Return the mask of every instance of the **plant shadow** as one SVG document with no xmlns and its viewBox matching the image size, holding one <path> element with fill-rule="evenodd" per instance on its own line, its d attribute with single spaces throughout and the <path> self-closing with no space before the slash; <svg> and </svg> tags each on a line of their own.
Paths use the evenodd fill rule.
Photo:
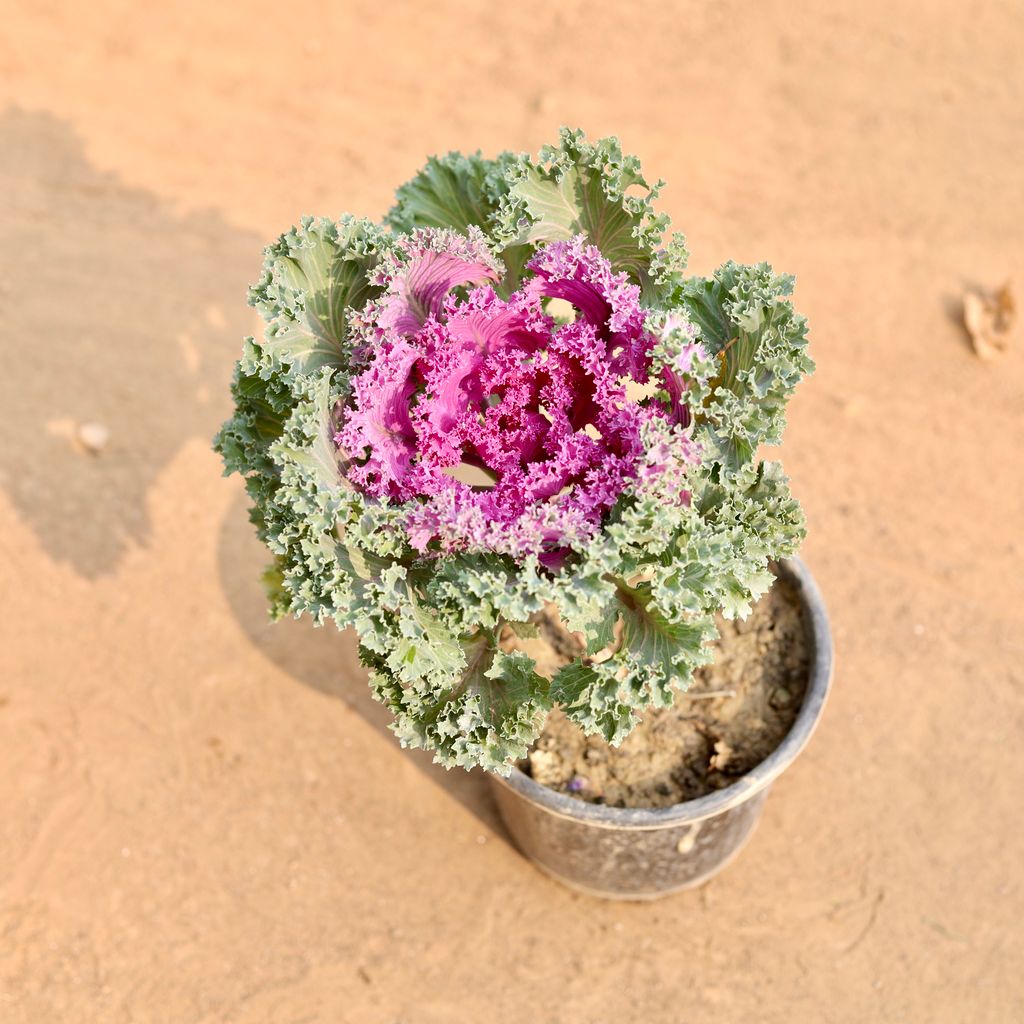
<svg viewBox="0 0 1024 1024">
<path fill-rule="evenodd" d="M 21 519 L 31 528 L 50 557 L 89 581 L 113 573 L 129 549 L 146 546 L 152 536 L 145 498 L 154 481 L 190 437 L 209 437 L 224 413 L 222 373 L 251 321 L 241 297 L 261 247 L 256 236 L 229 226 L 216 211 L 177 212 L 168 202 L 92 166 L 73 127 L 50 114 L 10 108 L 0 114 L 0 242 L 6 259 L 0 289 L 7 310 L 5 340 L 5 442 L 0 451 L 0 480 Z M 82 425 L 95 425 L 102 447 L 82 445 Z"/>
<path fill-rule="evenodd" d="M 392 718 L 386 709 L 372 698 L 366 672 L 358 662 L 356 640 L 352 630 L 338 631 L 331 622 L 318 629 L 307 619 L 271 622 L 260 576 L 271 556 L 258 540 L 247 517 L 248 499 L 242 492 L 230 506 L 222 526 L 218 546 L 220 583 L 236 622 L 262 654 L 291 677 L 324 694 L 340 700 L 386 738 L 395 755 L 407 757 L 432 783 L 441 787 L 493 833 L 510 843 L 491 796 L 489 780 L 481 770 L 445 769 L 434 764 L 429 753 L 419 750 L 400 751 L 397 740 L 388 727 Z"/>
<path fill-rule="evenodd" d="M 5 257 L 0 290 L 7 312 L 3 345 L 6 436 L 0 450 L 0 483 L 19 518 L 31 529 L 48 556 L 88 582 L 113 575 L 126 555 L 152 541 L 147 499 L 152 485 L 189 439 L 209 441 L 228 411 L 227 385 L 243 336 L 255 328 L 243 296 L 259 268 L 263 242 L 253 233 L 232 226 L 215 210 L 181 212 L 171 203 L 93 166 L 74 127 L 51 114 L 11 107 L 0 112 L 0 239 Z M 293 678 L 344 701 L 381 732 L 386 732 L 386 711 L 372 700 L 351 639 L 312 629 L 308 622 L 270 626 L 259 580 L 267 556 L 252 534 L 240 497 L 222 528 L 219 572 L 231 609 L 251 642 Z M 498 834 L 503 834 L 481 773 L 445 772 L 413 752 L 413 759 L 423 772 Z M 97 424 L 108 439 L 98 452 L 81 444 L 81 427 Z"/>
</svg>

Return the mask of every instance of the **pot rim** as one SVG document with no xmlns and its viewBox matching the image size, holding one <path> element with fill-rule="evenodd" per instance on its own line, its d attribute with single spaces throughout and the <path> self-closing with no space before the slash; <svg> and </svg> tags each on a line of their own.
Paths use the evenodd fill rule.
<svg viewBox="0 0 1024 1024">
<path fill-rule="evenodd" d="M 834 656 L 832 636 L 826 607 L 811 572 L 800 558 L 780 559 L 777 564 L 780 576 L 796 588 L 802 604 L 812 649 L 808 683 L 800 710 L 790 730 L 776 749 L 749 772 L 723 789 L 665 808 L 623 808 L 587 803 L 543 786 L 514 765 L 508 778 L 493 774 L 494 781 L 514 791 L 517 795 L 556 816 L 603 828 L 639 830 L 659 829 L 697 822 L 720 814 L 744 802 L 768 787 L 792 763 L 807 744 L 820 719 L 832 681 Z"/>
</svg>

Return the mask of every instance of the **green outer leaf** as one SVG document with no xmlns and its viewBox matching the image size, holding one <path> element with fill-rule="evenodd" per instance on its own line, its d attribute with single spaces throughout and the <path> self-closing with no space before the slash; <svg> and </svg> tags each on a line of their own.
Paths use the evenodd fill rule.
<svg viewBox="0 0 1024 1024">
<path fill-rule="evenodd" d="M 621 607 L 617 599 L 609 602 L 602 616 L 590 633 L 590 637 L 587 649 L 588 654 L 596 654 L 610 647 L 616 641 L 615 628 L 621 621 Z"/>
<path fill-rule="evenodd" d="M 480 698 L 484 720 L 494 723 L 518 717 L 519 708 L 533 703 L 545 712 L 551 707 L 548 696 L 550 685 L 548 681 L 535 672 L 532 659 L 522 652 L 508 653 L 498 650 L 484 676 L 477 675 L 467 683 L 466 692 Z"/>
<path fill-rule="evenodd" d="M 349 360 L 349 324 L 351 309 L 360 309 L 381 290 L 369 280 L 383 250 L 390 244 L 380 229 L 368 221 L 347 216 L 338 221 L 306 218 L 266 249 L 263 279 L 250 290 L 250 302 L 268 323 L 264 339 L 258 345 L 261 358 L 259 365 L 265 375 L 282 369 L 289 375 L 315 375 L 323 368 L 346 368 Z"/>
<path fill-rule="evenodd" d="M 332 373 L 328 371 L 323 373 L 313 387 L 311 396 L 312 402 L 310 409 L 311 419 L 301 444 L 295 444 L 293 438 L 281 438 L 271 449 L 271 455 L 278 461 L 285 461 L 303 470 L 307 479 L 320 489 L 334 491 L 351 487 L 341 473 L 342 462 L 339 450 L 334 442 L 335 426 L 332 413 L 333 401 L 331 385 Z"/>
<path fill-rule="evenodd" d="M 618 677 L 620 667 L 617 663 L 606 662 L 595 666 L 573 663 L 562 668 L 552 680 L 551 693 L 553 701 L 561 706 L 566 716 L 577 724 L 589 735 L 599 734 L 609 743 L 617 744 L 633 729 L 639 717 L 639 709 L 630 703 L 626 688 Z"/>
<path fill-rule="evenodd" d="M 559 179 L 551 180 L 532 170 L 513 188 L 513 192 L 523 200 L 533 222 L 520 237 L 520 241 L 534 244 L 568 239 L 582 232 L 597 246 L 616 270 L 624 271 L 641 283 L 648 283 L 652 253 L 636 239 L 642 224 L 642 217 L 627 212 L 621 199 L 612 199 L 605 193 L 603 180 L 598 172 L 577 168 L 568 168 Z"/>
<path fill-rule="evenodd" d="M 532 221 L 519 236 L 519 242 L 535 244 L 569 239 L 579 233 L 586 231 L 583 221 L 584 215 L 577 192 L 579 173 L 574 169 L 567 170 L 560 180 L 541 176 L 539 171 L 532 169 L 510 190 L 515 196 L 523 201 Z M 600 243 L 590 236 L 595 245 Z"/>
<path fill-rule="evenodd" d="M 582 703 L 584 694 L 598 683 L 598 672 L 591 666 L 577 660 L 564 666 L 556 673 L 551 682 L 551 695 L 554 702 L 566 708 L 572 708 Z"/>
<path fill-rule="evenodd" d="M 699 328 L 705 349 L 718 358 L 719 368 L 698 418 L 698 434 L 726 471 L 734 474 L 753 460 L 759 445 L 780 443 L 785 421 L 785 407 L 799 380 L 815 368 L 807 353 L 806 320 L 795 313 L 788 299 L 794 284 L 792 276 L 775 274 L 767 263 L 745 266 L 729 261 L 717 270 L 712 279 L 694 278 L 681 283 L 677 297 Z"/>
<path fill-rule="evenodd" d="M 655 606 L 649 583 L 633 588 L 620 583 L 617 589 L 617 598 L 621 607 L 622 629 L 620 651 L 627 652 L 667 680 L 674 681 L 681 667 L 693 665 L 700 658 L 704 642 L 709 636 L 707 621 L 671 620 Z"/>
<path fill-rule="evenodd" d="M 397 189 L 395 206 L 387 214 L 386 222 L 397 231 L 407 232 L 419 227 L 448 227 L 464 232 L 472 225 L 487 230 L 507 189 L 503 174 L 514 158 L 510 153 L 503 153 L 493 160 L 483 158 L 479 152 L 469 155 L 452 152 L 442 157 L 430 157 L 424 167 L 409 181 Z"/>
<path fill-rule="evenodd" d="M 235 370 L 231 388 L 235 404 L 234 414 L 223 425 L 214 439 L 214 449 L 224 458 L 226 475 L 236 471 L 245 474 L 256 472 L 266 476 L 276 476 L 276 471 L 269 455 L 269 448 L 282 434 L 285 422 L 293 410 L 295 403 L 290 390 L 279 381 L 266 380 L 254 374 L 246 374 L 239 363 Z M 251 338 L 246 340 L 246 349 L 251 350 L 253 343 Z"/>
<path fill-rule="evenodd" d="M 478 153 L 467 155 L 451 151 L 446 156 L 429 158 L 425 166 L 396 192 L 396 201 L 385 220 L 396 231 L 407 232 L 417 228 L 451 228 L 464 233 L 474 226 L 489 232 L 510 189 L 506 174 L 519 158 L 504 152 L 494 159 L 485 159 Z M 526 262 L 533 256 L 533 246 L 508 244 L 503 247 L 496 246 L 506 267 L 506 275 L 498 290 L 505 298 L 517 288 L 523 276 Z"/>
<path fill-rule="evenodd" d="M 411 587 L 407 587 L 408 603 L 405 616 L 406 630 L 397 644 L 391 664 L 402 666 L 407 678 L 425 676 L 433 672 L 450 673 L 466 661 L 467 653 L 435 614 L 420 602 Z M 414 624 L 414 629 L 407 628 L 409 623 Z"/>
<path fill-rule="evenodd" d="M 649 705 L 664 706 L 672 702 L 675 689 L 686 689 L 695 668 L 710 658 L 706 642 L 714 636 L 714 626 L 707 614 L 672 618 L 657 606 L 649 582 L 632 587 L 620 580 L 616 582 L 615 596 L 591 635 L 588 650 L 593 652 L 608 646 L 614 636 L 614 624 L 621 623 L 616 649 L 607 660 L 595 663 L 575 662 L 562 668 L 552 681 L 552 699 L 563 706 L 566 715 L 588 733 L 600 733 L 609 743 L 618 743 L 631 731 L 640 712 Z"/>
<path fill-rule="evenodd" d="M 662 183 L 649 186 L 635 157 L 623 155 L 617 139 L 607 138 L 589 144 L 582 133 L 562 128 L 559 146 L 544 149 L 537 164 L 524 157 L 511 164 L 507 173 L 510 189 L 496 220 L 499 235 L 512 244 L 536 244 L 567 239 L 581 233 L 599 248 L 615 269 L 625 272 L 643 287 L 645 297 L 652 301 L 665 287 L 675 281 L 685 262 L 685 248 L 680 237 L 663 250 L 661 238 L 669 219 L 654 212 L 653 204 Z M 632 188 L 641 190 L 641 195 L 626 194 Z"/>
<path fill-rule="evenodd" d="M 433 678 L 404 684 L 395 672 L 392 658 L 385 659 L 362 647 L 361 656 L 374 671 L 371 680 L 375 694 L 396 715 L 393 730 L 404 745 L 434 750 L 435 760 L 445 766 L 480 767 L 508 774 L 514 761 L 524 756 L 538 733 L 551 706 L 548 682 L 535 672 L 532 661 L 520 651 L 509 655 L 497 649 L 492 630 L 479 630 L 461 641 L 461 667 Z"/>
</svg>

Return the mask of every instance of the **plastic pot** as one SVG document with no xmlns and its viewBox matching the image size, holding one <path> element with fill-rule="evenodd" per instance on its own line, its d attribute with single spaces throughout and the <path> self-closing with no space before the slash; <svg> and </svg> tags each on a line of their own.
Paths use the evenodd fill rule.
<svg viewBox="0 0 1024 1024">
<path fill-rule="evenodd" d="M 827 612 L 812 575 L 799 558 L 779 562 L 776 573 L 793 585 L 801 599 L 809 644 L 809 677 L 802 704 L 791 730 L 772 754 L 736 782 L 716 792 L 663 809 L 619 808 L 586 803 L 543 786 L 515 767 L 508 778 L 491 775 L 499 811 L 515 843 L 538 867 L 565 885 L 595 896 L 612 899 L 654 899 L 701 884 L 724 868 L 751 835 L 771 785 L 804 748 L 820 719 L 832 678 L 833 650 Z"/>
</svg>

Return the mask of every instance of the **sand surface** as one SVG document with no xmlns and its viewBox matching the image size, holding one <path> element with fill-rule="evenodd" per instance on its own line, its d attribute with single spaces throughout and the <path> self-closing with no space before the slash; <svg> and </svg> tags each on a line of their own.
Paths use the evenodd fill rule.
<svg viewBox="0 0 1024 1024">
<path fill-rule="evenodd" d="M 1022 765 L 1024 624 L 1024 339 L 991 364 L 973 355 L 955 318 L 963 285 L 1024 281 L 1024 10 L 1018 2 L 723 3 L 141 4 L 5 3 L 0 48 L 0 212 L 4 438 L 0 453 L 0 1020 L 7 1024 L 449 1024 L 481 1020 L 566 1024 L 693 1022 L 1012 1022 L 1024 1020 Z M 251 316 L 243 301 L 263 244 L 303 213 L 379 213 L 428 151 L 535 149 L 563 122 L 616 134 L 670 185 L 663 205 L 688 235 L 699 272 L 727 258 L 768 260 L 799 275 L 798 306 L 810 316 L 819 371 L 794 401 L 784 459 L 812 526 L 805 550 L 834 614 L 839 667 L 833 696 L 816 739 L 771 795 L 761 826 L 739 861 L 703 889 L 651 906 L 596 903 L 549 882 L 509 847 L 480 774 L 445 773 L 398 749 L 369 697 L 351 637 L 299 623 L 266 624 L 257 575 L 265 559 L 246 521 L 240 480 L 223 481 L 208 439 L 228 410 L 227 379 Z M 89 422 L 110 432 L 99 455 L 80 450 L 74 434 Z"/>
</svg>

